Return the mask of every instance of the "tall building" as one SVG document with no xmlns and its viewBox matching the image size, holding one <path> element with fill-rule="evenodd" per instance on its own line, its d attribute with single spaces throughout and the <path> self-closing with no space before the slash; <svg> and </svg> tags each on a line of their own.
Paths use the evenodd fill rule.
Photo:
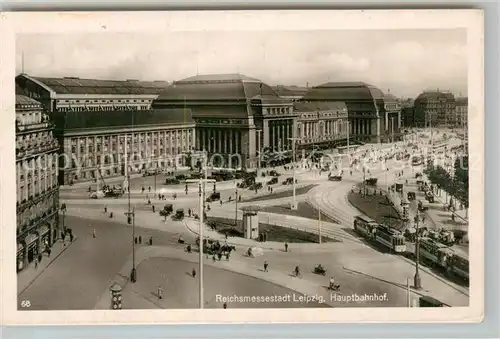
<svg viewBox="0 0 500 339">
<path fill-rule="evenodd" d="M 392 96 L 386 97 L 381 90 L 371 85 L 361 82 L 330 82 L 312 88 L 301 100 L 305 102 L 344 102 L 347 106 L 350 125 L 350 137 L 360 141 L 377 142 L 384 140 L 385 131 L 389 131 L 390 122 L 395 118 L 395 126 L 394 133 L 396 138 L 400 138 L 401 118 L 401 113 L 400 108 Z"/>
<path fill-rule="evenodd" d="M 414 106 L 414 101 L 411 99 L 406 99 L 401 102 L 402 112 L 402 124 L 405 128 L 417 126 L 415 125 Z"/>
<path fill-rule="evenodd" d="M 126 111 L 54 112 L 52 118 L 56 126 L 54 133 L 61 145 L 61 155 L 59 165 L 59 180 L 61 184 L 65 185 L 80 181 L 100 181 L 109 177 L 126 175 L 125 163 L 133 174 L 150 169 L 173 169 L 181 161 L 183 156 L 193 149 L 195 137 L 194 132 L 194 123 L 189 110 L 179 109 L 151 109 Z"/>
<path fill-rule="evenodd" d="M 468 98 L 466 97 L 457 97 L 455 101 L 456 103 L 455 113 L 454 126 L 460 128 L 467 129 L 468 123 Z"/>
<path fill-rule="evenodd" d="M 254 167 L 258 164 L 257 148 L 278 151 L 291 150 L 292 142 L 290 138 L 295 136 L 297 114 L 293 109 L 293 101 L 279 97 L 271 87 L 260 80 L 239 74 L 215 74 L 213 75 L 199 75 L 176 81 L 168 88 L 160 94 L 153 104 L 154 109 L 174 108 L 178 109 L 183 108 L 191 110 L 196 126 L 196 138 L 195 149 L 199 151 L 207 151 L 212 163 L 216 166 L 229 167 Z"/>
<path fill-rule="evenodd" d="M 414 113 L 415 125 L 421 127 L 437 126 L 446 127 L 452 125 L 455 114 L 455 99 L 452 93 L 438 91 L 425 91 L 416 98 L 414 104 Z"/>
<path fill-rule="evenodd" d="M 294 108 L 298 115 L 297 129 L 296 136 L 301 139 L 297 143 L 298 148 L 307 148 L 312 145 L 316 146 L 324 145 L 332 147 L 345 143 L 347 138 L 348 118 L 348 111 L 344 102 L 298 102 L 294 104 Z"/>
<path fill-rule="evenodd" d="M 16 234 L 17 246 L 17 270 L 22 270 L 28 263 L 33 261 L 40 254 L 54 243 L 60 234 L 61 230 L 58 223 L 59 187 L 57 179 L 57 166 L 59 145 L 52 135 L 54 127 L 45 113 L 41 104 L 33 99 L 23 95 L 16 95 L 16 181 L 17 190 L 16 198 L 17 230 Z"/>
<path fill-rule="evenodd" d="M 16 84 L 22 88 L 26 95 L 39 101 L 45 108 L 48 112 L 69 111 L 112 111 L 132 109 L 137 110 L 146 110 L 150 108 L 152 102 L 164 88 L 168 87 L 168 82 L 162 81 L 145 81 L 131 80 L 121 81 L 109 80 L 81 79 L 77 77 L 65 77 L 61 78 L 39 77 L 31 76 L 27 74 L 21 74 L 16 77 Z"/>
</svg>

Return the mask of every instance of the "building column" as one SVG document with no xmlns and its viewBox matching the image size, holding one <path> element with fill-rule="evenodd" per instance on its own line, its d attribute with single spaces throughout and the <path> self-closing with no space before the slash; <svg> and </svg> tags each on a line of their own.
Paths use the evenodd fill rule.
<svg viewBox="0 0 500 339">
<path fill-rule="evenodd" d="M 269 147 L 269 138 L 270 134 L 269 127 L 269 120 L 265 119 L 263 119 L 263 126 L 262 130 L 263 138 L 263 145 L 261 145 L 262 148 L 267 147 Z"/>
<path fill-rule="evenodd" d="M 401 127 L 401 111 L 398 111 L 398 118 L 397 116 L 398 122 L 398 129 L 402 128 Z"/>
<path fill-rule="evenodd" d="M 233 132 L 234 134 L 232 127 L 228 132 L 228 144 L 229 154 L 233 154 L 234 153 L 233 136 Z"/>
<path fill-rule="evenodd" d="M 387 110 L 385 113 L 385 130 L 388 131 L 389 129 L 389 118 Z"/>
<path fill-rule="evenodd" d="M 241 154 L 240 150 L 241 144 L 241 139 L 240 141 L 241 136 L 240 134 L 240 130 L 236 130 L 235 133 L 235 148 L 236 154 Z"/>
<path fill-rule="evenodd" d="M 218 151 L 218 153 L 222 153 L 222 135 L 223 131 L 219 129 L 217 133 L 218 147 L 217 153 Z"/>
</svg>

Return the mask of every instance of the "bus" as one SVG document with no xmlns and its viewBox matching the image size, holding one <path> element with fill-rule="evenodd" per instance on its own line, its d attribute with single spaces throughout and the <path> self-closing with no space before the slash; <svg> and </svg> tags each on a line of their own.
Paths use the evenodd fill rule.
<svg viewBox="0 0 500 339">
<path fill-rule="evenodd" d="M 423 237 L 420 241 L 419 245 L 420 255 L 423 259 L 428 261 L 442 268 L 446 268 L 448 264 L 448 260 L 452 257 L 453 253 L 449 248 L 449 247 L 428 237 Z"/>
<path fill-rule="evenodd" d="M 365 238 L 372 240 L 374 239 L 376 228 L 378 227 L 378 223 L 374 220 L 368 217 L 359 215 L 361 216 L 356 216 L 354 222 L 354 230 Z"/>
<path fill-rule="evenodd" d="M 400 232 L 385 225 L 380 225 L 376 228 L 375 237 L 375 241 L 389 248 L 393 251 L 397 253 L 402 253 L 406 251 L 406 246 L 404 237 Z"/>
</svg>

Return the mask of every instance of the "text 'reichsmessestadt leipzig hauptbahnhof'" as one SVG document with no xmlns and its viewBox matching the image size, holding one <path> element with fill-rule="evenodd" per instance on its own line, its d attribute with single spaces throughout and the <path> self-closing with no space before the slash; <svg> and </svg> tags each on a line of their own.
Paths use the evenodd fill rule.
<svg viewBox="0 0 500 339">
<path fill-rule="evenodd" d="M 145 170 L 148 162 L 154 168 L 165 168 L 170 165 L 167 159 L 181 155 L 205 152 L 213 156 L 213 166 L 252 168 L 258 165 L 259 160 L 266 161 L 258 154 L 279 154 L 283 158 L 291 157 L 293 145 L 298 151 L 321 147 L 333 148 L 346 146 L 348 138 L 351 142 L 386 142 L 400 140 L 406 127 L 423 126 L 429 121 L 434 125 L 463 126 L 467 121 L 467 100 L 439 90 L 422 92 L 415 100 L 401 100 L 365 82 L 331 82 L 311 87 L 283 86 L 270 86 L 257 79 L 239 74 L 198 75 L 170 83 L 164 81 L 110 80 L 83 79 L 74 77 L 52 78 L 21 74 L 16 77 L 16 142 L 18 238 L 18 254 L 27 260 L 29 248 L 53 243 L 58 233 L 58 186 L 84 181 L 95 181 L 99 176 L 108 177 L 124 175 L 125 160 L 139 164 L 138 170 Z M 44 166 L 30 166 L 41 162 Z"/>
</svg>

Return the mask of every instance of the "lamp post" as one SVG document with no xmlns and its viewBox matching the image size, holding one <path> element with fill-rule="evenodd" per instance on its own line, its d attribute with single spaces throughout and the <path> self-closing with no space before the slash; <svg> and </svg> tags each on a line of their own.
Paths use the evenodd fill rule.
<svg viewBox="0 0 500 339">
<path fill-rule="evenodd" d="M 391 119 L 391 142 L 394 143 L 394 118 L 396 117 L 392 116 Z"/>
<path fill-rule="evenodd" d="M 238 204 L 238 189 L 236 186 L 235 197 L 235 220 L 234 222 L 236 227 L 237 225 L 237 216 L 238 206 L 237 208 Z"/>
<path fill-rule="evenodd" d="M 301 140 L 301 138 L 288 138 L 288 140 L 292 141 L 292 159 L 293 179 L 293 184 L 292 182 L 293 190 L 293 198 L 291 208 L 291 210 L 297 210 L 296 195 L 296 175 L 295 171 L 296 165 L 296 150 L 295 152 L 296 146 L 296 141 Z"/>
<path fill-rule="evenodd" d="M 204 309 L 204 292 L 203 281 L 204 277 L 203 264 L 203 247 L 204 241 L 203 233 L 204 211 L 205 182 L 213 183 L 216 181 L 212 179 L 207 179 L 207 170 L 208 164 L 207 160 L 207 155 L 208 154 L 204 153 L 205 157 L 205 178 L 195 179 L 190 179 L 186 180 L 186 187 L 188 183 L 198 183 L 199 187 L 199 209 L 200 213 L 199 218 L 199 274 L 200 278 L 199 287 L 199 297 L 200 309 Z"/>
<path fill-rule="evenodd" d="M 258 172 L 261 168 L 261 134 L 262 130 L 256 130 L 258 143 L 258 166 L 257 177 L 259 173 Z"/>
<path fill-rule="evenodd" d="M 414 288 L 417 289 L 421 289 L 421 279 L 419 273 L 420 250 L 419 247 L 420 240 L 419 231 L 419 216 L 418 209 L 415 217 L 416 231 L 415 253 L 416 259 L 415 261 L 416 263 L 415 267 L 416 269 L 414 277 Z"/>
<path fill-rule="evenodd" d="M 134 284 L 137 280 L 137 275 L 135 261 L 135 208 L 134 208 L 130 211 L 125 213 L 127 216 L 128 220 L 132 219 L 132 268 L 130 276 L 130 281 Z"/>
<path fill-rule="evenodd" d="M 363 167 L 363 196 L 365 199 L 366 195 L 366 167 Z"/>
</svg>

